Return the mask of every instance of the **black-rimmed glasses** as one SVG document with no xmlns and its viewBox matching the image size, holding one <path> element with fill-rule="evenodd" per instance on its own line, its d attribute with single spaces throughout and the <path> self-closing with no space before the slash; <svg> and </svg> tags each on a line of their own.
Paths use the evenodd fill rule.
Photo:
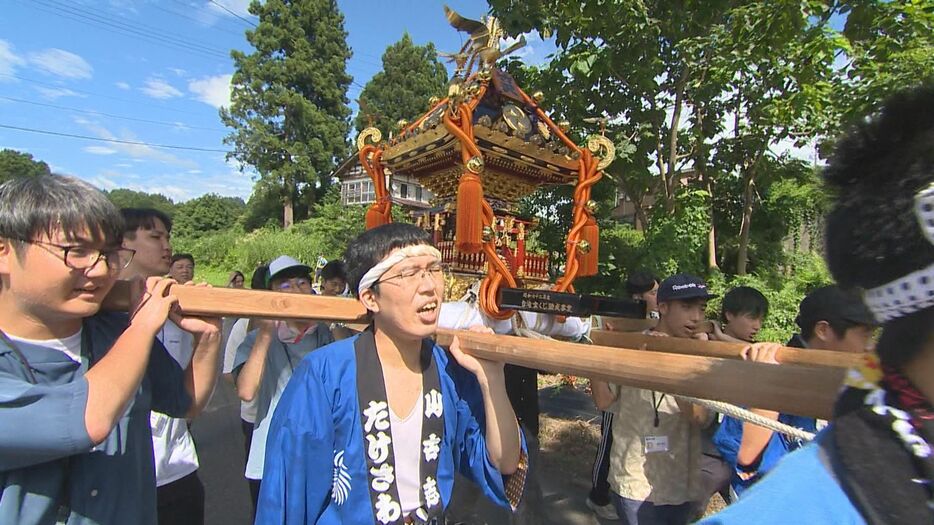
<svg viewBox="0 0 934 525">
<path fill-rule="evenodd" d="M 110 271 L 120 271 L 128 267 L 136 252 L 132 249 L 122 247 L 102 250 L 76 245 L 67 246 L 43 241 L 23 239 L 16 239 L 22 242 L 43 247 L 53 247 L 62 250 L 62 259 L 67 267 L 77 270 L 87 270 L 93 268 L 101 259 L 105 261 Z M 46 251 L 55 254 L 51 249 Z"/>
<path fill-rule="evenodd" d="M 440 263 L 436 263 L 424 268 L 409 268 L 395 275 L 383 278 L 374 284 L 378 284 L 397 279 L 404 285 L 419 285 L 426 275 L 431 277 L 433 281 L 438 282 L 442 281 L 444 277 L 444 267 Z"/>
</svg>

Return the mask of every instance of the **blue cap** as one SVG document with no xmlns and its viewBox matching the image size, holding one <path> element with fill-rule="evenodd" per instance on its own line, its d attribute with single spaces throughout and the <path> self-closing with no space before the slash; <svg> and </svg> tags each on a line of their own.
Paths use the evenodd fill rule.
<svg viewBox="0 0 934 525">
<path fill-rule="evenodd" d="M 676 300 L 710 299 L 718 296 L 709 292 L 706 284 L 701 278 L 688 274 L 677 274 L 665 279 L 659 286 L 657 293 L 657 302 L 664 302 Z"/>
</svg>

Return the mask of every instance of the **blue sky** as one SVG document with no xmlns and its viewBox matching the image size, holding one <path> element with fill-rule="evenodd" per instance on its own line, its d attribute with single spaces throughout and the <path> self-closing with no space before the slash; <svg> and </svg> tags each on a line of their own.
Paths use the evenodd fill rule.
<svg viewBox="0 0 934 525">
<path fill-rule="evenodd" d="M 254 178 L 225 161 L 223 138 L 227 133 L 218 116 L 218 108 L 229 100 L 229 80 L 233 70 L 229 49 L 250 50 L 243 33 L 257 20 L 245 11 L 249 0 L 17 0 L 7 3 L 0 21 L 0 147 L 25 151 L 48 163 L 57 172 L 78 176 L 108 190 L 120 187 L 163 194 L 178 202 L 209 193 L 248 198 Z M 457 51 L 464 37 L 446 24 L 441 3 L 424 0 L 339 0 L 353 56 L 347 66 L 354 80 L 348 95 L 353 101 L 370 78 L 381 69 L 381 53 L 407 30 L 417 44 L 433 42 L 440 51 Z M 541 63 L 554 47 L 529 34 L 529 45 L 516 54 L 531 63 Z M 484 0 L 450 0 L 446 3 L 466 17 L 480 18 L 489 8 Z M 145 145 L 89 140 L 17 130 L 9 127 L 114 140 L 191 148 L 173 149 Z"/>
</svg>

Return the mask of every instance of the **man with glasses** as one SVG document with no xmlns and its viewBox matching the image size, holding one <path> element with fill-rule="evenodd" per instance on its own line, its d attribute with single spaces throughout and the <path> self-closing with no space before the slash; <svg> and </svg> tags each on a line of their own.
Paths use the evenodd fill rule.
<svg viewBox="0 0 934 525">
<path fill-rule="evenodd" d="M 256 401 L 256 418 L 245 473 L 246 478 L 254 485 L 262 480 L 267 436 L 271 419 L 279 399 L 294 370 L 306 354 L 335 340 L 327 324 L 316 321 L 283 321 L 257 320 L 254 325 L 259 327 L 251 332 L 239 346 L 232 370 L 235 376 L 238 394 L 243 401 Z M 311 274 L 311 268 L 288 256 L 283 255 L 270 262 L 266 285 L 270 291 L 301 294 L 313 294 Z"/>
<path fill-rule="evenodd" d="M 388 224 L 367 231 L 349 244 L 346 255 L 349 285 L 373 319 L 369 328 L 357 336 L 337 342 L 306 357 L 283 393 L 270 430 L 265 469 L 256 520 L 258 524 L 307 523 L 320 524 L 444 524 L 443 510 L 450 501 L 455 472 L 470 478 L 491 499 L 505 507 L 515 509 L 524 487 L 527 451 L 506 392 L 503 363 L 479 359 L 463 354 L 456 339 L 448 353 L 430 340 L 436 330 L 444 288 L 440 252 L 432 246 L 427 232 L 409 224 Z"/>
<path fill-rule="evenodd" d="M 166 291 L 171 280 L 160 280 L 140 301 L 132 315 L 99 312 L 101 304 L 122 270 L 132 262 L 134 250 L 121 247 L 125 221 L 106 196 L 86 183 L 66 176 L 19 177 L 0 185 L 0 523 L 123 524 L 156 524 L 156 500 L 152 445 L 148 419 L 151 408 L 176 416 L 192 417 L 201 411 L 213 386 L 214 375 L 186 374 L 153 338 L 165 322 L 176 299 Z M 213 341 L 215 349 L 196 359 L 197 368 L 214 369 L 219 333 L 216 325 L 199 320 L 177 318 L 180 324 L 196 331 L 205 342 Z"/>
<path fill-rule="evenodd" d="M 158 522 L 163 525 L 201 525 L 204 521 L 204 487 L 198 476 L 199 458 L 185 418 L 172 417 L 155 409 L 150 416 L 156 477 Z M 121 210 L 125 223 L 123 246 L 134 251 L 136 255 L 131 262 L 121 273 L 121 279 L 142 279 L 169 274 L 179 284 L 191 281 L 193 265 L 187 274 L 172 272 L 169 268 L 177 262 L 188 262 L 184 257 L 172 256 L 171 238 L 172 220 L 165 214 L 155 209 L 143 208 L 126 208 Z M 156 336 L 170 356 L 184 369 L 191 367 L 195 354 L 200 358 L 194 362 L 217 363 L 220 342 L 212 338 L 206 339 L 195 333 L 188 332 L 170 319 L 165 322 Z M 216 369 L 196 366 L 192 369 L 203 382 L 216 375 Z"/>
</svg>

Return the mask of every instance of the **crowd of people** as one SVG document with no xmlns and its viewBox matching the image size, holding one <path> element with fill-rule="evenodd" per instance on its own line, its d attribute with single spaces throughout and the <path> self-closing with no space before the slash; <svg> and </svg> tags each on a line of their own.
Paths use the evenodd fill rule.
<svg viewBox="0 0 934 525">
<path fill-rule="evenodd" d="M 172 254 L 172 218 L 154 209 L 117 209 L 98 189 L 68 176 L 19 177 L 0 185 L 0 524 L 202 524 L 205 488 L 189 424 L 206 406 L 221 374 L 240 396 L 245 452 L 244 475 L 250 485 L 256 524 L 469 523 L 480 501 L 500 506 L 502 523 L 545 523 L 538 467 L 537 371 L 467 355 L 456 338 L 446 350 L 431 339 L 438 327 L 585 340 L 594 321 L 607 330 L 622 329 L 620 320 L 564 318 L 522 311 L 508 322 L 488 318 L 476 306 L 476 289 L 454 302 L 445 302 L 441 255 L 426 232 L 409 224 L 390 224 L 368 230 L 349 244 L 343 261 L 332 261 L 318 271 L 285 254 L 254 270 L 249 288 L 299 294 L 349 295 L 365 306 L 371 323 L 361 332 L 321 321 L 197 318 L 179 311 L 172 286 L 194 286 L 195 260 L 190 254 Z M 826 258 L 837 284 L 812 290 L 799 305 L 796 333 L 786 346 L 864 354 L 865 366 L 850 371 L 830 422 L 748 406 L 758 416 L 818 434 L 812 443 L 730 416 L 722 417 L 700 405 L 671 394 L 591 380 L 591 397 L 603 415 L 588 504 L 598 516 L 632 525 L 704 523 L 933 523 L 932 443 L 934 356 L 934 86 L 901 93 L 841 141 L 825 173 L 835 203 L 826 220 Z M 780 367 L 778 342 L 757 341 L 770 306 L 761 291 L 743 285 L 725 293 L 717 320 L 707 321 L 708 301 L 714 297 L 701 277 L 681 273 L 663 278 L 635 271 L 626 282 L 631 298 L 644 302 L 651 336 L 743 343 L 743 359 Z M 132 301 L 130 312 L 102 311 L 102 302 L 118 280 L 156 279 Z M 718 515 L 703 517 L 709 498 L 718 493 L 730 504 Z M 233 271 L 226 285 L 242 289 L 246 276 Z"/>
</svg>

